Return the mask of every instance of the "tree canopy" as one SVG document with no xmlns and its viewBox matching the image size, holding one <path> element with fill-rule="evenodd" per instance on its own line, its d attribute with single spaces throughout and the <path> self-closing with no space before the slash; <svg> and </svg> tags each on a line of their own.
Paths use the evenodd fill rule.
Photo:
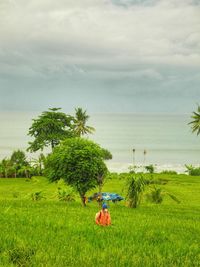
<svg viewBox="0 0 200 267">
<path fill-rule="evenodd" d="M 84 198 L 87 191 L 97 186 L 98 184 L 98 179 L 99 175 L 102 176 L 107 173 L 107 168 L 104 162 L 105 152 L 100 146 L 91 141 L 81 138 L 76 137 L 64 140 L 61 144 L 54 149 L 52 153 L 48 155 L 45 165 L 45 173 L 51 182 L 57 181 L 62 178 L 66 183 L 74 188 L 79 194 L 84 206 Z"/>
<path fill-rule="evenodd" d="M 37 119 L 33 119 L 33 121 L 32 125 L 29 129 L 28 135 L 32 136 L 35 139 L 31 142 L 29 142 L 29 146 L 27 150 L 31 152 L 35 152 L 41 149 L 42 150 L 46 147 L 50 145 L 52 149 L 57 145 L 65 138 L 73 136 L 73 131 L 72 127 L 73 117 L 64 113 L 59 111 L 61 109 L 59 108 L 53 108 L 48 111 L 44 111 Z"/>
</svg>

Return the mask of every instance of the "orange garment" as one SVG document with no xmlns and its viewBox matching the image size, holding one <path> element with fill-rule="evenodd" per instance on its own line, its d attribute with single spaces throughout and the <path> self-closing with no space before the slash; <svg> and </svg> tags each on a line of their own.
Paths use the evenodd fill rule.
<svg viewBox="0 0 200 267">
<path fill-rule="evenodd" d="M 95 219 L 96 224 L 104 226 L 107 226 L 111 224 L 111 220 L 110 213 L 106 210 L 102 210 L 96 214 Z"/>
</svg>

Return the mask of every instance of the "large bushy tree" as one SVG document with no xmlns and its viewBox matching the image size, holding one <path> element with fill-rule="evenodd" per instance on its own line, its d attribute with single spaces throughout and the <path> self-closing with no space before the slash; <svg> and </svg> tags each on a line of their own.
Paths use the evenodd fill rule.
<svg viewBox="0 0 200 267">
<path fill-rule="evenodd" d="M 193 112 L 193 115 L 191 117 L 193 120 L 188 124 L 191 124 L 192 130 L 192 131 L 197 133 L 198 136 L 200 133 L 200 105 L 198 105 L 197 111 Z"/>
<path fill-rule="evenodd" d="M 29 129 L 28 135 L 32 136 L 35 139 L 31 142 L 29 142 L 29 146 L 27 150 L 31 152 L 35 152 L 41 149 L 41 150 L 45 149 L 43 148 L 51 145 L 52 151 L 55 146 L 59 144 L 61 140 L 62 140 L 73 135 L 72 125 L 73 119 L 73 117 L 64 113 L 60 111 L 59 112 L 60 108 L 50 108 L 49 111 L 46 111 L 41 114 L 37 119 L 33 119 L 33 123 L 31 127 Z"/>
<path fill-rule="evenodd" d="M 45 168 L 45 172 L 50 181 L 57 181 L 62 178 L 63 178 L 66 183 L 74 188 L 79 194 L 81 198 L 83 205 L 85 205 L 85 200 L 84 202 L 86 192 L 91 189 L 98 185 L 98 179 L 99 175 L 104 176 L 107 172 L 107 168 L 104 162 L 105 155 L 105 151 L 98 145 L 91 141 L 82 138 L 73 138 L 67 139 L 54 149 L 52 153 L 46 158 Z"/>
</svg>

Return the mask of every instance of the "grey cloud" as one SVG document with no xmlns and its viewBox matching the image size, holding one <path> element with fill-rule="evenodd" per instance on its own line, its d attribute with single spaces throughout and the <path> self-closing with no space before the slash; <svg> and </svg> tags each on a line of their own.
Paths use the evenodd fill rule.
<svg viewBox="0 0 200 267">
<path fill-rule="evenodd" d="M 30 105 L 34 108 L 39 108 L 42 103 L 46 106 L 55 100 L 56 104 L 65 104 L 63 99 L 69 95 L 70 99 L 84 105 L 92 96 L 95 101 L 89 101 L 89 105 L 94 109 L 99 106 L 98 100 L 108 103 L 113 98 L 117 101 L 111 105 L 117 109 L 117 103 L 125 102 L 126 97 L 132 96 L 144 99 L 146 95 L 151 98 L 165 96 L 173 98 L 172 91 L 177 98 L 181 91 L 185 97 L 189 96 L 188 86 L 191 93 L 190 102 L 194 98 L 200 97 L 197 88 L 199 81 L 198 73 L 200 65 L 200 8 L 198 1 L 188 0 L 179 1 L 175 0 L 133 0 L 104 0 L 62 0 L 58 1 L 50 0 L 14 0 L 10 1 L 0 0 L 0 93 L 4 98 L 1 103 L 2 107 L 7 108 L 12 106 L 19 108 L 27 96 L 34 100 Z M 131 110 L 131 100 L 128 100 L 127 108 Z M 41 99 L 37 99 L 38 91 L 41 95 Z"/>
</svg>

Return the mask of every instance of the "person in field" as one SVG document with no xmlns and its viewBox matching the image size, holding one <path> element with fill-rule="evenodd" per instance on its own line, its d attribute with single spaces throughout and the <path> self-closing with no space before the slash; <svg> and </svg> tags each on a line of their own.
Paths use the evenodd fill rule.
<svg viewBox="0 0 200 267">
<path fill-rule="evenodd" d="M 95 217 L 95 221 L 97 225 L 106 226 L 112 225 L 111 224 L 111 217 L 109 211 L 108 212 L 108 207 L 106 203 L 103 203 L 101 211 L 98 212 Z"/>
</svg>

